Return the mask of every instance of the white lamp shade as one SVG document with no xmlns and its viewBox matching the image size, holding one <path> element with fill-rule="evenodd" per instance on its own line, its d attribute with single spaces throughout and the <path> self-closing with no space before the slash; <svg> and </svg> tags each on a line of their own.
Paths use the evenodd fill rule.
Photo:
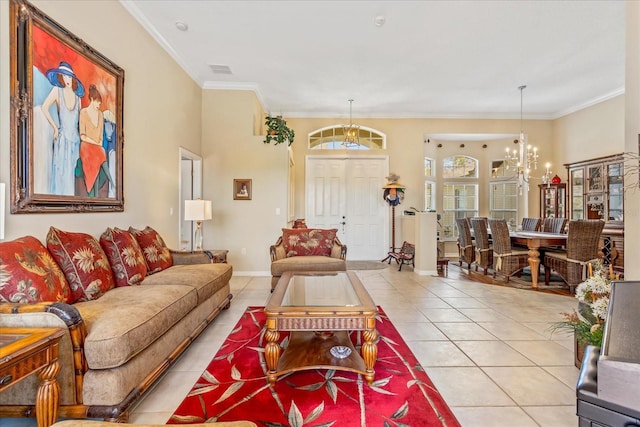
<svg viewBox="0 0 640 427">
<path fill-rule="evenodd" d="M 185 200 L 184 220 L 189 221 L 199 221 L 208 220 L 212 219 L 212 202 L 209 200 Z"/>
</svg>

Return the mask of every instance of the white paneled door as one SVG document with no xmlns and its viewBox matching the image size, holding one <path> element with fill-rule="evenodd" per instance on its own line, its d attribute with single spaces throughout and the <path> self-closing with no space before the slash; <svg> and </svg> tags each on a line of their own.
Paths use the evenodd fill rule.
<svg viewBox="0 0 640 427">
<path fill-rule="evenodd" d="M 325 228 L 338 228 L 338 238 L 348 247 L 347 260 L 375 260 L 384 258 L 388 244 L 388 210 L 382 196 L 383 192 L 382 187 L 386 182 L 385 178 L 388 174 L 388 157 L 361 157 L 353 158 L 319 157 L 307 156 L 306 161 L 306 208 L 305 217 L 308 227 Z"/>
</svg>

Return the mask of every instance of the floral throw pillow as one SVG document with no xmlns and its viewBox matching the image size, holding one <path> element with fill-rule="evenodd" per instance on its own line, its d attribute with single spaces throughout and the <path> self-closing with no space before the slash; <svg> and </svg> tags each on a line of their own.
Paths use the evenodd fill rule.
<svg viewBox="0 0 640 427">
<path fill-rule="evenodd" d="M 308 229 L 282 229 L 283 233 L 283 243 L 287 257 L 311 255 L 330 256 L 334 241 L 337 233 L 337 229 Z"/>
<path fill-rule="evenodd" d="M 136 285 L 140 284 L 147 274 L 147 267 L 141 249 L 132 234 L 125 230 L 121 230 L 117 228 L 109 228 L 100 236 L 100 244 L 108 257 L 114 277 L 116 287 Z"/>
<path fill-rule="evenodd" d="M 72 302 L 70 289 L 63 273 L 50 254 L 38 239 L 31 236 L 26 236 L 15 240 L 0 243 L 0 301 L 15 303 L 62 302 L 68 303 Z"/>
<path fill-rule="evenodd" d="M 114 287 L 114 279 L 108 259 L 97 240 L 88 234 L 80 233 L 66 232 L 51 226 L 47 238 L 47 248 L 63 271 L 71 289 L 73 302 L 95 300 Z"/>
<path fill-rule="evenodd" d="M 170 251 L 161 237 L 153 228 L 148 226 L 142 230 L 138 230 L 132 227 L 129 228 L 129 232 L 135 237 L 142 251 L 147 267 L 148 274 L 152 274 L 163 270 L 173 265 L 173 260 Z"/>
</svg>

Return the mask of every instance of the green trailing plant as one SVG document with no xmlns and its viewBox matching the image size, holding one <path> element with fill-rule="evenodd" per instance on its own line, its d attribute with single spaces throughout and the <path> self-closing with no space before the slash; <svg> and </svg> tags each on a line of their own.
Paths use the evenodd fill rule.
<svg viewBox="0 0 640 427">
<path fill-rule="evenodd" d="M 293 143 L 295 135 L 294 130 L 288 127 L 286 121 L 280 116 L 272 117 L 274 116 L 267 116 L 265 120 L 266 132 L 264 143 L 268 144 L 272 142 L 276 145 L 287 141 L 289 146 Z"/>
</svg>

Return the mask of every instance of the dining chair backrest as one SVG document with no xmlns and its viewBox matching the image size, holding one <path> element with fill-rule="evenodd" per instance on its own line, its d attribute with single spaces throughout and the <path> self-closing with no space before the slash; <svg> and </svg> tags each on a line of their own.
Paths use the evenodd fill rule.
<svg viewBox="0 0 640 427">
<path fill-rule="evenodd" d="M 487 227 L 488 229 L 488 222 L 487 218 L 471 218 L 471 227 L 473 228 L 476 245 L 477 249 L 486 249 L 490 248 Z"/>
<path fill-rule="evenodd" d="M 472 238 L 470 228 L 470 222 L 469 218 L 456 218 L 456 223 L 458 230 L 459 241 L 461 247 L 465 247 L 471 245 L 472 245 Z"/>
<path fill-rule="evenodd" d="M 538 231 L 540 226 L 541 220 L 540 218 L 523 218 L 522 221 L 522 230 L 525 231 Z"/>
<path fill-rule="evenodd" d="M 559 234 L 565 234 L 566 232 L 565 227 L 566 229 L 567 219 L 565 218 L 544 218 L 542 227 L 542 231 L 545 232 Z"/>
<path fill-rule="evenodd" d="M 566 248 L 567 250 L 567 258 L 579 261 L 587 261 L 598 258 L 600 236 L 604 226 L 604 222 L 600 220 L 574 220 L 569 222 Z"/>
<path fill-rule="evenodd" d="M 473 220 L 483 220 L 488 221 L 488 218 L 486 217 L 472 217 L 468 218 L 470 222 L 470 227 L 475 230 Z M 488 222 L 485 224 L 488 225 Z"/>
<path fill-rule="evenodd" d="M 512 251 L 511 243 L 507 221 L 503 219 L 489 219 L 489 227 L 491 231 L 494 252 L 501 254 L 511 253 Z"/>
</svg>

